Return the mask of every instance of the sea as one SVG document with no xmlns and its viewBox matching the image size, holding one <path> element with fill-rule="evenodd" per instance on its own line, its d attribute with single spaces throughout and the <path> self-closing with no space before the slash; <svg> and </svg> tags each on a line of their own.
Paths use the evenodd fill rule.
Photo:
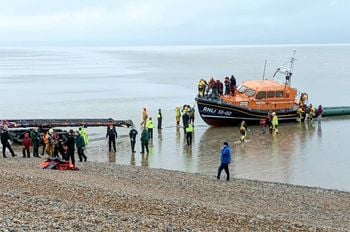
<svg viewBox="0 0 350 232">
<path fill-rule="evenodd" d="M 136 153 L 132 155 L 128 136 L 129 128 L 118 128 L 117 153 L 109 152 L 106 137 L 106 127 L 87 128 L 90 140 L 86 152 L 89 161 L 141 166 L 147 168 L 160 168 L 207 175 L 215 179 L 220 160 L 220 150 L 224 141 L 228 142 L 232 148 L 233 161 L 230 167 L 231 177 L 350 191 L 350 116 L 327 118 L 309 123 L 291 123 L 281 124 L 278 135 L 263 134 L 259 126 L 249 125 L 248 142 L 241 144 L 239 140 L 239 127 L 209 127 L 196 112 L 193 146 L 187 146 L 183 129 L 175 127 L 175 107 L 187 104 L 194 107 L 198 81 L 202 78 L 207 79 L 212 77 L 223 80 L 225 76 L 235 75 L 238 83 L 249 80 L 270 79 L 279 66 L 289 66 L 288 61 L 295 51 L 295 60 L 291 85 L 300 92 L 308 92 L 309 102 L 316 106 L 350 106 L 350 76 L 349 72 L 350 45 L 344 44 L 329 45 L 283 45 L 249 46 L 147 46 L 125 47 L 0 47 L 0 119 L 73 118 L 109 118 L 133 121 L 139 133 L 136 146 Z M 156 123 L 157 109 L 163 110 L 163 130 L 155 129 L 148 156 L 140 154 L 141 116 L 144 106 Z M 21 146 L 15 146 L 16 151 L 20 152 Z"/>
</svg>

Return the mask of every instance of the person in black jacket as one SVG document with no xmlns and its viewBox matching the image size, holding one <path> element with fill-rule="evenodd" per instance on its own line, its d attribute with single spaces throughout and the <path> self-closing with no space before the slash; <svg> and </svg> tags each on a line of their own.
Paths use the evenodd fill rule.
<svg viewBox="0 0 350 232">
<path fill-rule="evenodd" d="M 67 161 L 71 160 L 72 163 L 75 168 L 75 159 L 74 155 L 75 151 L 75 144 L 74 131 L 71 129 L 69 132 L 67 139 L 65 143 L 65 144 L 67 147 L 67 151 L 65 159 Z"/>
<path fill-rule="evenodd" d="M 236 80 L 234 76 L 232 75 L 231 74 L 230 83 L 231 87 L 230 85 L 232 96 L 236 95 L 235 94 L 236 86 Z"/>
<path fill-rule="evenodd" d="M 138 131 L 134 128 L 132 128 L 129 133 L 129 134 L 131 145 L 132 154 L 133 153 L 137 152 L 135 150 L 136 139 L 136 135 L 138 134 Z"/>
<path fill-rule="evenodd" d="M 111 152 L 111 147 L 113 143 L 114 152 L 116 152 L 116 138 L 118 137 L 117 132 L 115 126 L 111 125 L 107 128 L 106 139 L 108 136 L 109 140 L 109 152 Z"/>
<path fill-rule="evenodd" d="M 9 142 L 10 138 L 10 135 L 9 135 L 7 126 L 5 126 L 4 125 L 3 130 L 1 134 L 1 139 L 2 147 L 3 157 L 6 158 L 7 158 L 5 152 L 6 152 L 6 148 L 8 148 L 12 156 L 13 157 L 17 156 L 16 155 L 12 149 L 12 148 Z"/>
</svg>

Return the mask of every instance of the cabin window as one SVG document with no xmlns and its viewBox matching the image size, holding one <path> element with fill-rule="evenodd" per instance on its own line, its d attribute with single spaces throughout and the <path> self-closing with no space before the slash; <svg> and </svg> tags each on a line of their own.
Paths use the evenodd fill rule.
<svg viewBox="0 0 350 232">
<path fill-rule="evenodd" d="M 258 92 L 256 96 L 256 99 L 262 99 L 266 98 L 266 92 L 264 91 L 260 91 L 262 92 Z"/>
<path fill-rule="evenodd" d="M 282 98 L 283 96 L 283 91 L 276 91 L 276 97 Z"/>
<path fill-rule="evenodd" d="M 252 89 L 247 89 L 245 92 L 245 94 L 249 97 L 251 97 L 255 95 L 256 91 Z"/>
<path fill-rule="evenodd" d="M 273 91 L 268 91 L 267 94 L 267 98 L 274 98 L 275 96 L 275 92 Z"/>
<path fill-rule="evenodd" d="M 247 87 L 245 86 L 240 86 L 237 88 L 238 92 L 243 93 L 247 90 Z"/>
</svg>

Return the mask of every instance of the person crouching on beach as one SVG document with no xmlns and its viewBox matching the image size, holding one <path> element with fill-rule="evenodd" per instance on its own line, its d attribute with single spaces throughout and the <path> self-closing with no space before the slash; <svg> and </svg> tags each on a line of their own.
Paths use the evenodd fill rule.
<svg viewBox="0 0 350 232">
<path fill-rule="evenodd" d="M 217 178 L 219 181 L 220 179 L 221 173 L 223 169 L 225 170 L 226 174 L 226 179 L 228 182 L 230 178 L 229 169 L 228 165 L 231 163 L 231 149 L 227 142 L 224 142 L 223 145 L 224 145 L 221 150 L 221 164 L 218 169 Z"/>
</svg>

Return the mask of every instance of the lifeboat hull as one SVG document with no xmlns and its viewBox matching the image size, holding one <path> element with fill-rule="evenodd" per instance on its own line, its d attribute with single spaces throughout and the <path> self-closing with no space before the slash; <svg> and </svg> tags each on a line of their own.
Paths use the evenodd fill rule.
<svg viewBox="0 0 350 232">
<path fill-rule="evenodd" d="M 229 104 L 219 100 L 213 100 L 205 98 L 196 98 L 199 113 L 201 117 L 208 125 L 215 126 L 236 126 L 240 124 L 243 119 L 248 124 L 259 124 L 260 118 L 266 118 L 269 112 L 276 112 L 280 123 L 285 122 L 289 122 L 296 121 L 297 117 L 296 109 L 290 110 L 272 110 L 264 111 L 250 110 L 250 109 Z"/>
</svg>

